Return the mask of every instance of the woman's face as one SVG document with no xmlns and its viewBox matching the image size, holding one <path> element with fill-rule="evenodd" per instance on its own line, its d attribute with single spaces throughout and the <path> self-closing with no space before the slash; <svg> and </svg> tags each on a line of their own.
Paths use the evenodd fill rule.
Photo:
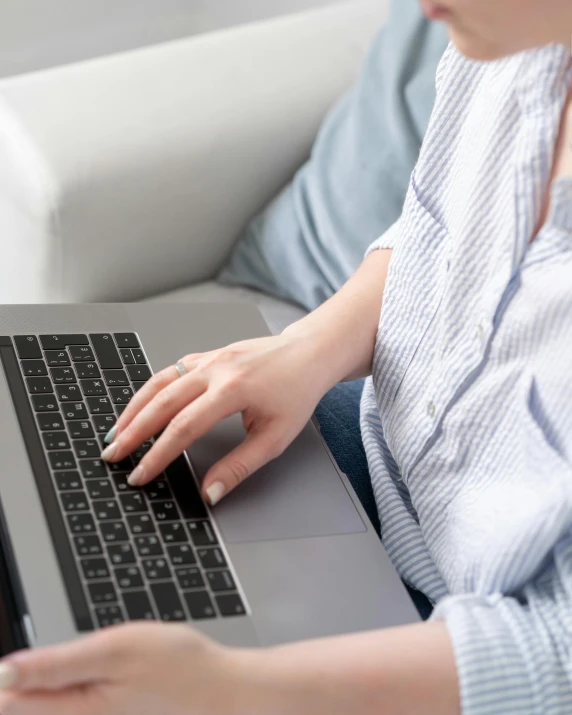
<svg viewBox="0 0 572 715">
<path fill-rule="evenodd" d="M 569 45 L 572 32 L 572 0 L 435 0 L 420 0 L 423 10 L 430 18 L 444 21 L 448 24 L 451 38 L 461 52 L 471 58 L 483 60 L 492 60 L 555 41 Z"/>
</svg>

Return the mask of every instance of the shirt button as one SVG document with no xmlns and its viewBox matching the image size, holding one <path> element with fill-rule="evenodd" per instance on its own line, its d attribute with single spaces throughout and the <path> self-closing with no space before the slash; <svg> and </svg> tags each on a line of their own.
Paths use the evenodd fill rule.
<svg viewBox="0 0 572 715">
<path fill-rule="evenodd" d="M 427 406 L 427 412 L 430 418 L 434 419 L 436 412 L 436 408 L 433 402 L 429 402 Z"/>
</svg>

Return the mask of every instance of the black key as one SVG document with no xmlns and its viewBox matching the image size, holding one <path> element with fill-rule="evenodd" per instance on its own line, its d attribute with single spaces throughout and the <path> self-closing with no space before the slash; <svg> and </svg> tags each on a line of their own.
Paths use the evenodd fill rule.
<svg viewBox="0 0 572 715">
<path fill-rule="evenodd" d="M 120 494 L 120 501 L 124 511 L 127 513 L 136 513 L 147 512 L 148 508 L 143 495 L 140 491 L 134 491 L 133 493 Z"/>
<path fill-rule="evenodd" d="M 46 351 L 45 356 L 47 363 L 48 367 L 58 367 L 69 366 L 71 365 L 70 360 L 68 354 L 66 350 L 54 350 L 52 351 Z"/>
<path fill-rule="evenodd" d="M 103 374 L 106 384 L 111 387 L 116 386 L 129 386 L 129 380 L 124 370 L 104 370 Z"/>
<path fill-rule="evenodd" d="M 48 431 L 62 430 L 65 428 L 65 424 L 60 414 L 39 414 L 37 415 L 39 429 L 42 431 Z"/>
<path fill-rule="evenodd" d="M 156 479 L 144 487 L 143 490 L 147 496 L 147 498 L 151 501 L 170 499 L 172 495 L 168 483 L 163 479 Z"/>
<path fill-rule="evenodd" d="M 208 521 L 200 521 L 198 522 L 189 522 L 187 525 L 194 545 L 198 547 L 217 545 L 218 542 L 211 525 Z"/>
<path fill-rule="evenodd" d="M 56 385 L 56 392 L 60 401 L 65 402 L 81 402 L 83 398 L 79 386 L 76 384 L 72 385 Z"/>
<path fill-rule="evenodd" d="M 86 488 L 89 495 L 92 500 L 99 499 L 112 499 L 115 495 L 111 482 L 107 479 L 100 479 L 98 480 L 90 480 L 86 481 Z"/>
<path fill-rule="evenodd" d="M 76 378 L 75 373 L 72 367 L 59 367 L 57 368 L 51 368 L 50 372 L 51 372 L 52 379 L 55 384 L 65 384 L 76 383 Z"/>
<path fill-rule="evenodd" d="M 85 439 L 95 437 L 94 432 L 90 422 L 86 421 L 71 421 L 68 426 L 72 439 Z"/>
<path fill-rule="evenodd" d="M 94 415 L 98 415 L 107 414 L 113 413 L 113 409 L 110 401 L 108 397 L 88 397 L 87 402 L 90 414 Z"/>
<path fill-rule="evenodd" d="M 87 496 L 84 491 L 74 491 L 60 494 L 61 499 L 64 511 L 69 512 L 89 511 L 89 504 Z"/>
<path fill-rule="evenodd" d="M 146 575 L 147 579 L 152 580 L 150 581 L 156 580 L 171 579 L 171 573 L 167 560 L 163 558 L 154 559 L 148 558 L 144 558 L 142 561 L 142 565 Z"/>
<path fill-rule="evenodd" d="M 100 525 L 101 533 L 103 538 L 106 543 L 114 543 L 129 540 L 127 530 L 122 522 L 116 521 L 118 522 L 101 522 Z"/>
<path fill-rule="evenodd" d="M 90 346 L 75 346 L 69 348 L 69 352 L 71 357 L 74 362 L 95 362 L 95 356 Z"/>
<path fill-rule="evenodd" d="M 102 606 L 95 609 L 95 613 L 98 624 L 101 628 L 118 625 L 124 622 L 123 615 L 120 606 Z"/>
<path fill-rule="evenodd" d="M 246 610 L 239 595 L 237 594 L 224 594 L 222 595 L 216 595 L 215 599 L 222 616 L 227 617 L 241 615 L 246 615 Z"/>
<path fill-rule="evenodd" d="M 144 382 L 151 378 L 151 372 L 149 368 L 145 365 L 136 365 L 132 366 L 127 366 L 126 369 L 132 381 L 142 381 Z"/>
<path fill-rule="evenodd" d="M 112 479 L 115 485 L 116 490 L 121 494 L 133 492 L 136 490 L 127 483 L 128 473 L 123 474 L 121 473 L 112 474 Z"/>
<path fill-rule="evenodd" d="M 132 546 L 128 543 L 124 543 L 122 544 L 111 544 L 107 546 L 107 550 L 110 560 L 113 565 L 127 565 L 136 563 L 136 558 Z"/>
<path fill-rule="evenodd" d="M 78 459 L 93 458 L 98 457 L 101 451 L 97 440 L 93 439 L 84 439 L 80 440 L 74 440 L 73 443 L 74 449 Z"/>
<path fill-rule="evenodd" d="M 134 535 L 139 535 L 155 533 L 155 527 L 152 519 L 149 514 L 134 514 L 126 517 L 131 531 Z"/>
<path fill-rule="evenodd" d="M 166 621 L 184 621 L 186 618 L 180 598 L 174 584 L 169 582 L 165 583 L 155 583 L 151 584 L 151 589 L 161 620 Z"/>
<path fill-rule="evenodd" d="M 117 597 L 115 588 L 112 582 L 109 581 L 105 582 L 88 584 L 88 589 L 92 603 L 97 605 L 97 604 L 113 602 L 117 601 Z"/>
<path fill-rule="evenodd" d="M 135 362 L 134 358 L 132 354 L 132 351 L 129 349 L 120 348 L 119 351 L 120 354 L 124 364 L 134 364 Z"/>
<path fill-rule="evenodd" d="M 73 534 L 82 534 L 91 533 L 96 531 L 95 523 L 91 514 L 85 513 L 80 514 L 71 514 L 67 517 L 69 528 Z"/>
<path fill-rule="evenodd" d="M 111 397 L 112 402 L 115 404 L 127 404 L 133 395 L 133 390 L 129 387 L 110 387 L 109 390 Z"/>
<path fill-rule="evenodd" d="M 133 357 L 135 361 L 135 363 L 140 364 L 146 364 L 146 360 L 142 350 L 140 349 L 133 349 L 132 352 Z"/>
<path fill-rule="evenodd" d="M 92 362 L 77 362 L 75 365 L 76 372 L 79 379 L 96 378 L 100 378 L 101 374 L 99 368 L 96 363 Z"/>
<path fill-rule="evenodd" d="M 124 567 L 114 569 L 116 579 L 120 588 L 125 589 L 142 588 L 144 585 L 142 577 L 139 568 L 134 566 Z"/>
<path fill-rule="evenodd" d="M 121 518 L 121 512 L 118 503 L 113 499 L 108 500 L 94 501 L 92 504 L 97 521 L 103 521 L 115 520 Z"/>
<path fill-rule="evenodd" d="M 93 417 L 93 421 L 96 430 L 98 434 L 106 435 L 116 422 L 115 416 L 111 415 L 99 415 Z"/>
<path fill-rule="evenodd" d="M 184 597 L 191 616 L 195 620 L 200 620 L 210 618 L 214 618 L 216 615 L 212 601 L 209 595 L 206 591 L 196 591 L 194 592 L 188 592 L 184 594 Z"/>
<path fill-rule="evenodd" d="M 144 382 L 138 381 L 134 381 L 133 380 L 132 385 L 134 392 L 136 392 L 140 390 L 146 383 Z"/>
<path fill-rule="evenodd" d="M 35 336 L 15 336 L 14 339 L 19 358 L 22 359 L 37 359 L 42 358 L 42 352 L 38 340 Z"/>
<path fill-rule="evenodd" d="M 139 536 L 135 538 L 135 542 L 138 553 L 142 557 L 159 556 L 163 555 L 163 549 L 158 537 L 154 535 L 149 535 L 147 536 Z"/>
<path fill-rule="evenodd" d="M 49 431 L 51 432 L 44 432 L 42 435 L 45 449 L 49 451 L 52 450 L 65 450 L 70 449 L 70 444 L 66 431 L 59 431 L 55 432 Z"/>
<path fill-rule="evenodd" d="M 114 473 L 123 472 L 132 472 L 133 466 L 131 461 L 128 456 L 119 462 L 107 463 L 107 467 L 110 471 Z"/>
<path fill-rule="evenodd" d="M 90 460 L 80 460 L 79 465 L 84 479 L 103 478 L 107 477 L 107 470 L 102 460 L 98 459 L 92 459 Z"/>
<path fill-rule="evenodd" d="M 65 471 L 61 472 L 55 472 L 54 477 L 59 491 L 71 491 L 81 489 L 83 486 L 79 473 L 76 471 Z"/>
<path fill-rule="evenodd" d="M 151 448 L 153 445 L 151 441 L 146 441 L 137 449 L 132 452 L 131 457 L 132 461 L 136 466 L 143 458 Z"/>
<path fill-rule="evenodd" d="M 91 334 L 90 337 L 96 353 L 99 364 L 102 369 L 121 369 L 123 364 L 113 340 L 111 334 Z"/>
<path fill-rule="evenodd" d="M 124 410 L 126 409 L 127 405 L 121 404 L 116 404 L 115 407 L 115 411 L 117 415 L 117 417 L 120 417 Z"/>
<path fill-rule="evenodd" d="M 86 335 L 82 334 L 60 334 L 58 335 L 40 335 L 40 341 L 44 350 L 56 350 L 68 346 L 75 346 L 88 345 L 88 340 Z"/>
<path fill-rule="evenodd" d="M 53 393 L 53 389 L 51 381 L 48 377 L 30 377 L 26 379 L 29 394 L 36 395 Z"/>
<path fill-rule="evenodd" d="M 185 519 L 195 520 L 208 519 L 208 514 L 206 508 L 198 489 L 185 457 L 181 455 L 165 470 L 176 498 L 177 503 Z"/>
<path fill-rule="evenodd" d="M 204 588 L 205 586 L 204 580 L 198 568 L 192 567 L 187 568 L 182 568 L 176 569 L 176 575 L 180 588 L 184 590 L 191 589 Z"/>
<path fill-rule="evenodd" d="M 221 568 L 226 566 L 226 561 L 222 552 L 219 548 L 201 548 L 196 551 L 204 569 Z"/>
<path fill-rule="evenodd" d="M 177 566 L 188 565 L 192 565 L 197 562 L 192 549 L 189 544 L 174 544 L 168 546 L 167 549 L 172 565 Z"/>
<path fill-rule="evenodd" d="M 174 502 L 170 501 L 160 502 L 158 501 L 151 504 L 156 520 L 160 522 L 171 521 L 175 521 L 179 519 L 179 514 L 176 506 Z"/>
<path fill-rule="evenodd" d="M 66 420 L 88 420 L 88 413 L 85 404 L 80 402 L 71 403 L 62 405 L 64 416 Z"/>
<path fill-rule="evenodd" d="M 115 340 L 119 348 L 139 348 L 140 346 L 139 342 L 136 335 L 132 333 L 114 333 Z"/>
<path fill-rule="evenodd" d="M 80 561 L 84 576 L 87 580 L 106 579 L 110 576 L 106 560 L 103 558 L 87 558 Z"/>
<path fill-rule="evenodd" d="M 33 395 L 31 399 L 35 412 L 54 412 L 59 411 L 59 407 L 55 395 Z"/>
<path fill-rule="evenodd" d="M 99 555 L 103 553 L 101 542 L 97 535 L 88 535 L 84 536 L 78 536 L 74 537 L 74 541 L 77 554 L 81 557 Z"/>
<path fill-rule="evenodd" d="M 81 385 L 83 393 L 86 397 L 103 396 L 107 394 L 105 386 L 102 378 L 98 378 L 100 379 L 81 380 Z"/>
<path fill-rule="evenodd" d="M 226 570 L 220 571 L 211 571 L 206 573 L 207 581 L 210 587 L 213 592 L 228 591 L 232 591 L 236 589 L 234 581 L 230 572 Z"/>
<path fill-rule="evenodd" d="M 159 527 L 164 543 L 175 543 L 188 542 L 188 537 L 181 522 L 176 523 L 160 524 Z"/>
<path fill-rule="evenodd" d="M 45 376 L 48 374 L 46 365 L 43 360 L 22 360 L 21 364 L 22 370 L 25 376 L 30 377 L 41 376 Z"/>
<path fill-rule="evenodd" d="M 152 620 L 155 618 L 152 606 L 148 594 L 144 591 L 126 592 L 122 594 L 123 601 L 129 618 L 131 620 Z"/>
<path fill-rule="evenodd" d="M 51 466 L 53 470 L 64 470 L 76 468 L 76 462 L 72 452 L 70 451 L 55 451 L 48 454 L 48 455 Z"/>
</svg>

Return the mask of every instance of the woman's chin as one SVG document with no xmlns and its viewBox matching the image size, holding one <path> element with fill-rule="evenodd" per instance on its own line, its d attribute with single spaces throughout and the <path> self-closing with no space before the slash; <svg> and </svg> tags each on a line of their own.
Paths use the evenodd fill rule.
<svg viewBox="0 0 572 715">
<path fill-rule="evenodd" d="M 500 47 L 493 43 L 450 26 L 449 31 L 450 38 L 460 53 L 470 59 L 477 61 L 494 61 L 505 57 L 513 53 L 507 48 Z"/>
</svg>

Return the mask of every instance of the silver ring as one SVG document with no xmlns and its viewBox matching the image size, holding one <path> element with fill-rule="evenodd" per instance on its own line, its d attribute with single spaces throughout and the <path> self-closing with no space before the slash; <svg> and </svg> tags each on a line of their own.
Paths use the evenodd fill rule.
<svg viewBox="0 0 572 715">
<path fill-rule="evenodd" d="M 184 377 L 189 372 L 181 361 L 178 361 L 174 366 L 178 373 L 180 377 Z"/>
</svg>

